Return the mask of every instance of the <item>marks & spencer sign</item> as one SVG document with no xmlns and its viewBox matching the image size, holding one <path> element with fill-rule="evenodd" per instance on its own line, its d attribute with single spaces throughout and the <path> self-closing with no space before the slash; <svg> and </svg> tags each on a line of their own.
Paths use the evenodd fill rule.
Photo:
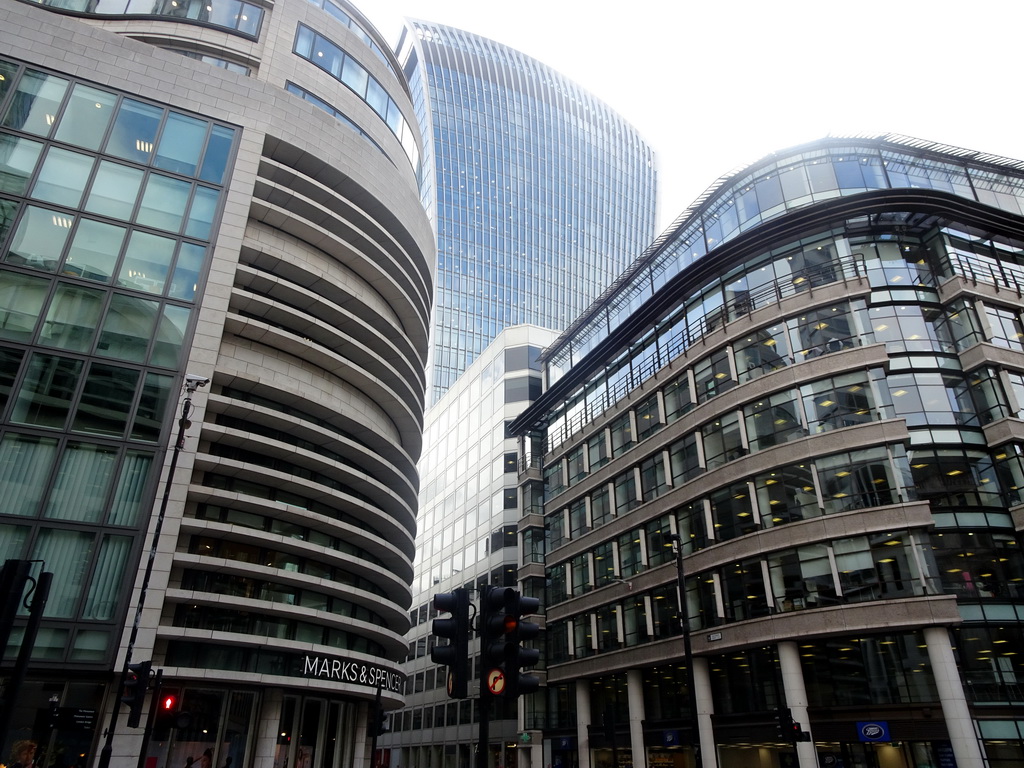
<svg viewBox="0 0 1024 768">
<path fill-rule="evenodd" d="M 302 677 L 339 681 L 338 682 L 365 686 L 400 693 L 404 691 L 405 675 L 374 664 L 334 657 L 304 655 Z"/>
</svg>

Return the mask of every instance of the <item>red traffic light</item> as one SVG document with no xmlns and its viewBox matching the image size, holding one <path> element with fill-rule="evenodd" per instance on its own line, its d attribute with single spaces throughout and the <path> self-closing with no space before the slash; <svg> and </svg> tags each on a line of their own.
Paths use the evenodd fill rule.
<svg viewBox="0 0 1024 768">
<path fill-rule="evenodd" d="M 167 695 L 162 698 L 161 703 L 161 709 L 166 712 L 172 712 L 176 710 L 177 706 L 177 697 L 173 695 Z"/>
</svg>

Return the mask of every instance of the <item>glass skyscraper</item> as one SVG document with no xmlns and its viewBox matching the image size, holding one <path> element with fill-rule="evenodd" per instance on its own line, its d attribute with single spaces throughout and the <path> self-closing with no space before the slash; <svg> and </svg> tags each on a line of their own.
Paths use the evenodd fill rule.
<svg viewBox="0 0 1024 768">
<path fill-rule="evenodd" d="M 592 95 L 543 63 L 494 41 L 448 26 L 410 20 L 398 46 L 424 139 L 424 163 L 423 198 L 436 224 L 438 252 L 432 346 L 428 369 L 428 400 L 436 401 L 504 326 L 526 323 L 560 330 L 579 315 L 653 238 L 655 231 L 655 166 L 652 150 L 629 123 Z"/>
</svg>

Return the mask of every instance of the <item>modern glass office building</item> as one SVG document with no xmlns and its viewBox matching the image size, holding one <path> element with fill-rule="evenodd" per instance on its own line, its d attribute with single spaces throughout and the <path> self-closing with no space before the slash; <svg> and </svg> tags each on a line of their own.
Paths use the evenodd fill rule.
<svg viewBox="0 0 1024 768">
<path fill-rule="evenodd" d="M 523 325 L 504 329 L 427 414 L 421 470 L 422 481 L 413 604 L 408 644 L 406 707 L 390 714 L 389 732 L 379 740 L 381 762 L 394 768 L 420 766 L 436 768 L 472 768 L 478 742 L 479 710 L 479 642 L 471 641 L 472 671 L 468 699 L 455 700 L 447 698 L 447 669 L 431 662 L 433 606 L 432 595 L 463 587 L 469 590 L 473 606 L 478 606 L 483 586 L 518 587 L 518 523 L 522 514 L 517 492 L 517 441 L 505 429 L 541 392 L 539 355 L 558 336 L 556 331 Z M 496 699 L 491 707 L 488 764 L 514 766 L 517 761 L 506 745 L 515 741 L 519 726 L 517 704 Z"/>
<path fill-rule="evenodd" d="M 33 560 L 33 573 L 54 573 L 53 587 L 0 756 L 7 763 L 13 741 L 32 741 L 49 766 L 91 766 L 103 743 L 129 642 L 133 661 L 152 660 L 167 693 L 192 717 L 187 728 L 159 721 L 149 738 L 117 719 L 111 765 L 182 765 L 208 750 L 215 765 L 359 765 L 368 754 L 375 701 L 390 710 L 402 703 L 411 583 L 434 248 L 430 222 L 419 200 L 420 141 L 407 84 L 392 53 L 358 10 L 342 0 L 264 2 L 30 3 L 0 0 L 0 496 L 0 560 Z M 209 383 L 191 396 L 192 411 L 178 438 L 184 375 Z M 22 611 L 2 659 L 9 675 L 27 624 Z M 152 565 L 143 611 L 136 613 L 147 563 Z"/>
<path fill-rule="evenodd" d="M 428 376 L 428 400 L 436 401 L 505 326 L 525 323 L 561 330 L 578 316 L 655 236 L 655 171 L 653 153 L 634 128 L 606 105 L 555 70 L 505 45 L 452 27 L 409 20 L 397 49 L 410 83 L 423 138 L 425 166 L 434 170 L 423 179 L 423 201 L 436 223 L 438 254 L 432 340 Z"/>
<path fill-rule="evenodd" d="M 692 766 L 698 744 L 702 768 L 773 765 L 1009 767 L 1024 762 L 1024 557 L 1021 553 L 1024 415 L 1024 162 L 889 134 L 875 138 L 831 138 L 778 153 L 716 183 L 634 263 L 612 292 L 590 308 L 543 355 L 546 391 L 510 428 L 523 437 L 522 497 L 544 499 L 542 509 L 521 518 L 522 581 L 545 591 L 547 695 L 527 704 L 526 723 L 544 743 L 544 764 L 592 768 L 629 754 L 633 765 Z"/>
</svg>

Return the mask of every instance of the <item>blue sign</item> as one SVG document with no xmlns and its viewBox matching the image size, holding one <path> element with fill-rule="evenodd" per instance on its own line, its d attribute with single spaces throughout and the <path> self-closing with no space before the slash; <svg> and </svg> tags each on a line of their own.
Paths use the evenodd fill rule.
<svg viewBox="0 0 1024 768">
<path fill-rule="evenodd" d="M 933 750 L 936 756 L 938 768 L 957 768 L 957 763 L 952 748 L 951 743 L 947 741 L 938 741 L 933 743 Z"/>
<path fill-rule="evenodd" d="M 663 730 L 663 746 L 668 747 L 680 746 L 679 734 L 679 730 Z"/>
<path fill-rule="evenodd" d="M 575 737 L 561 737 L 554 740 L 554 749 L 561 750 L 570 750 L 575 749 Z"/>
<path fill-rule="evenodd" d="M 891 740 L 888 724 L 886 721 L 862 721 L 857 723 L 857 729 L 860 742 L 887 742 Z"/>
</svg>

